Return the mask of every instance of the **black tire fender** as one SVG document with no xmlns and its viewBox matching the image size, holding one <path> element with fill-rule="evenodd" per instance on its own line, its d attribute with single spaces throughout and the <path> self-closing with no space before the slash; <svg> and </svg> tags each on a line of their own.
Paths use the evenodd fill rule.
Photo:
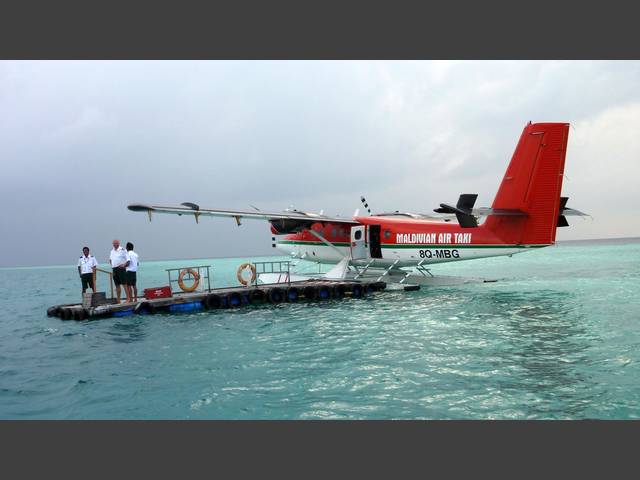
<svg viewBox="0 0 640 480">
<path fill-rule="evenodd" d="M 326 285 L 322 285 L 318 287 L 317 292 L 317 298 L 320 300 L 330 300 L 332 297 L 332 288 Z"/>
<path fill-rule="evenodd" d="M 267 297 L 267 296 L 263 290 L 259 289 L 254 289 L 249 292 L 247 296 L 250 304 L 260 304 L 264 303 Z"/>
<path fill-rule="evenodd" d="M 216 294 L 208 294 L 202 302 L 205 309 L 216 309 L 221 307 L 222 305 L 222 300 L 220 296 Z"/>
<path fill-rule="evenodd" d="M 280 288 L 274 288 L 270 290 L 269 289 L 268 296 L 269 302 L 274 304 L 283 302 L 285 298 L 284 291 Z"/>
<path fill-rule="evenodd" d="M 345 293 L 347 290 L 346 286 L 342 284 L 340 284 L 333 287 L 333 298 L 338 299 L 340 299 L 344 297 Z"/>
<path fill-rule="evenodd" d="M 296 287 L 291 287 L 287 289 L 286 293 L 286 297 L 287 301 L 291 303 L 295 303 L 299 301 L 300 295 L 300 290 Z"/>
<path fill-rule="evenodd" d="M 303 290 L 304 296 L 304 297 L 309 300 L 313 300 L 317 299 L 318 291 L 317 287 L 309 285 L 310 286 L 305 286 Z"/>
<path fill-rule="evenodd" d="M 238 292 L 232 292 L 228 294 L 227 293 L 226 300 L 227 307 L 232 308 L 237 308 L 242 306 L 243 302 L 242 294 Z"/>
</svg>

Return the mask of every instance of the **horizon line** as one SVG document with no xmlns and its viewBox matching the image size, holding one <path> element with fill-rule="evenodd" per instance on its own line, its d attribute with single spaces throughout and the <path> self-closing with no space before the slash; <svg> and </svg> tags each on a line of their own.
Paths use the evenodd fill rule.
<svg viewBox="0 0 640 480">
<path fill-rule="evenodd" d="M 182 258 L 153 258 L 144 261 L 147 262 L 155 262 L 170 261 L 187 260 L 210 259 L 227 259 L 255 257 L 276 257 L 289 256 L 285 254 L 274 255 L 272 254 L 265 254 L 263 255 L 224 256 L 201 256 Z M 628 237 L 608 237 L 588 239 L 557 240 L 554 245 L 565 243 L 593 242 L 622 240 L 640 240 L 640 236 L 632 236 Z M 0 266 L 0 270 L 5 269 L 34 268 L 40 267 L 45 268 L 65 267 L 69 264 L 48 264 L 44 265 L 14 265 Z"/>
</svg>

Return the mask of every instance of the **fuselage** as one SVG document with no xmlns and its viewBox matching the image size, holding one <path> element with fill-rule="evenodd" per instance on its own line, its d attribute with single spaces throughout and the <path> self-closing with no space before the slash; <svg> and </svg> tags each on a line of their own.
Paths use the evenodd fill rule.
<svg viewBox="0 0 640 480">
<path fill-rule="evenodd" d="M 548 246 L 550 244 L 523 244 L 504 241 L 482 225 L 474 228 L 464 228 L 456 223 L 442 220 L 417 219 L 399 216 L 388 217 L 382 216 L 354 217 L 353 224 L 317 223 L 302 232 L 281 236 L 273 241 L 276 248 L 291 255 L 320 263 L 336 263 L 348 256 L 352 259 L 352 263 L 376 267 L 425 265 L 497 256 L 511 255 L 532 249 Z"/>
</svg>

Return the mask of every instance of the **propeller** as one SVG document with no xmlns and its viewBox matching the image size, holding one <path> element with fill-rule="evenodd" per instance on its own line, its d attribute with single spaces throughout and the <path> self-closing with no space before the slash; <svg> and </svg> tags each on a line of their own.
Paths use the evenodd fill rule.
<svg viewBox="0 0 640 480">
<path fill-rule="evenodd" d="M 369 215 L 371 215 L 371 211 L 366 200 L 364 196 L 361 196 L 361 199 L 360 199 L 362 203 L 366 209 Z"/>
</svg>

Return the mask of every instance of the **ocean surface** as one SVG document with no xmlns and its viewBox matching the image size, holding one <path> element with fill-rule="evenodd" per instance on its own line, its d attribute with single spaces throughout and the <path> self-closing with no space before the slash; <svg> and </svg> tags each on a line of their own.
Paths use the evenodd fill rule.
<svg viewBox="0 0 640 480">
<path fill-rule="evenodd" d="M 382 292 L 365 299 L 252 307 L 238 310 L 125 317 L 78 322 L 46 317 L 47 306 L 80 301 L 80 283 L 75 266 L 0 269 L 0 419 L 585 419 L 640 419 L 640 240 L 567 243 L 514 256 L 455 263 L 434 267 L 433 273 L 498 279 L 497 283 L 474 283 L 453 287 L 425 288 L 416 292 Z M 143 262 L 137 277 L 140 286 L 166 285 L 166 268 L 211 264 L 214 286 L 235 284 L 235 269 L 246 258 Z"/>
</svg>

